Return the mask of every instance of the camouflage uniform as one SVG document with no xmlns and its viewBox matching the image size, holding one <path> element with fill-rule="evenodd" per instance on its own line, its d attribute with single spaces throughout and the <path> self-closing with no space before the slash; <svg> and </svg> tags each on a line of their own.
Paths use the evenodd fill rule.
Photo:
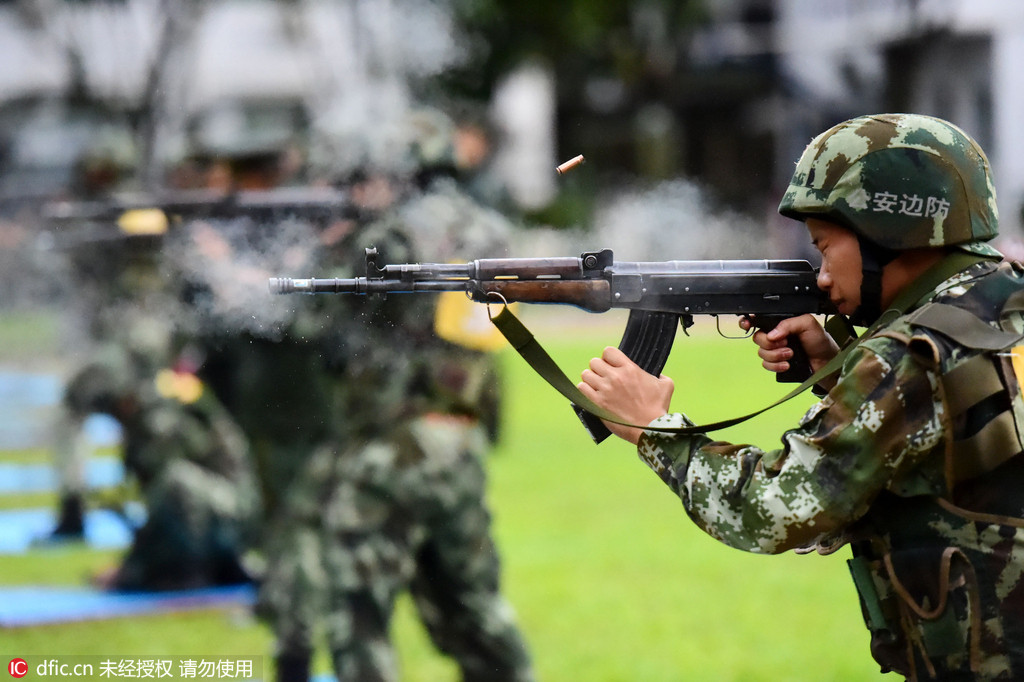
<svg viewBox="0 0 1024 682">
<path fill-rule="evenodd" d="M 409 589 L 436 646 L 456 659 L 466 679 L 531 679 L 530 661 L 509 607 L 499 594 L 499 561 L 490 533 L 482 458 L 497 427 L 497 384 L 491 358 L 441 340 L 434 333 L 434 297 L 268 297 L 265 277 L 295 271 L 347 278 L 365 273 L 364 247 L 376 246 L 389 261 L 448 260 L 468 252 L 481 256 L 496 250 L 509 226 L 502 216 L 478 209 L 450 180 L 433 177 L 421 163 L 382 172 L 371 164 L 355 170 L 345 186 L 352 200 L 343 217 L 316 229 L 299 221 L 272 225 L 192 223 L 179 231 L 170 255 L 189 285 L 191 309 L 197 313 L 204 360 L 201 372 L 245 432 L 257 465 L 264 510 L 260 547 L 264 561 L 257 611 L 275 631 L 278 680 L 307 679 L 314 646 L 325 636 L 340 680 L 378 680 L 398 677 L 387 631 L 396 597 Z M 263 270 L 257 283 L 249 275 Z"/>
<path fill-rule="evenodd" d="M 218 401 L 186 367 L 177 366 L 178 302 L 159 289 L 159 272 L 151 251 L 146 257 L 133 259 L 119 274 L 109 292 L 112 301 L 96 316 L 98 347 L 66 383 L 62 406 L 70 421 L 79 422 L 92 413 L 110 414 L 122 426 L 122 445 L 126 471 L 138 482 L 148 515 L 112 580 L 112 587 L 129 590 L 190 588 L 248 581 L 239 559 L 251 535 L 249 528 L 257 502 L 245 440 Z M 121 245 L 126 252 L 134 245 Z"/>
<path fill-rule="evenodd" d="M 324 328 L 317 348 L 332 386 L 332 439 L 318 447 L 287 491 L 268 546 L 268 570 L 260 596 L 261 611 L 273 625 L 277 638 L 279 669 L 300 669 L 313 649 L 319 626 L 323 626 L 339 680 L 394 680 L 398 674 L 388 635 L 395 598 L 408 589 L 435 645 L 456 660 L 466 680 L 532 680 L 531 663 L 511 610 L 499 592 L 499 560 L 490 531 L 483 462 L 497 419 L 497 381 L 491 357 L 439 339 L 434 332 L 434 297 L 315 297 L 314 302 Z M 416 193 L 371 225 L 351 232 L 324 260 L 330 276 L 349 277 L 364 273 L 363 246 L 374 245 L 389 262 L 447 260 L 472 249 L 494 252 L 508 224 L 500 216 L 480 210 L 443 179 Z"/>
<path fill-rule="evenodd" d="M 948 245 L 979 255 L 978 262 L 947 279 L 908 310 L 878 326 L 846 356 L 837 385 L 783 436 L 783 448 L 771 451 L 713 440 L 705 435 L 673 435 L 647 430 L 639 441 L 639 455 L 681 499 L 689 516 L 708 534 L 733 547 L 766 555 L 813 546 L 826 553 L 850 542 L 855 557 L 849 563 L 872 637 L 872 653 L 881 666 L 915 679 L 1020 679 L 1024 674 L 1024 464 L 1024 401 L 1021 394 L 1022 363 L 1016 354 L 1024 329 L 1024 268 L 995 262 L 995 251 L 981 241 L 995 236 L 997 216 L 985 155 L 962 132 L 941 121 L 910 115 L 867 117 L 839 125 L 810 143 L 779 210 L 795 218 L 817 215 L 847 226 L 876 247 L 896 249 Z M 690 425 L 685 415 L 672 413 L 651 426 Z"/>
</svg>

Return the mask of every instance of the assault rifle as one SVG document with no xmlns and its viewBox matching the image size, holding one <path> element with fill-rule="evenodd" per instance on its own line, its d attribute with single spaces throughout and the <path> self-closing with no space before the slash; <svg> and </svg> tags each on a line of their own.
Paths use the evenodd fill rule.
<svg viewBox="0 0 1024 682">
<path fill-rule="evenodd" d="M 815 269 L 804 260 L 680 260 L 657 262 L 615 262 L 611 249 L 583 253 L 580 257 L 479 259 L 465 264 L 403 264 L 378 266 L 376 248 L 366 249 L 366 276 L 349 279 L 317 279 L 271 278 L 268 283 L 272 294 L 298 293 L 377 294 L 461 291 L 480 303 L 538 303 L 571 305 L 590 312 L 601 313 L 617 307 L 631 310 L 619 348 L 643 369 L 657 377 L 668 359 L 678 324 L 685 330 L 693 324 L 693 315 L 748 315 L 756 329 L 771 330 L 783 319 L 802 314 L 827 314 L 835 312 L 826 294 L 817 288 Z M 799 344 L 793 344 L 794 355 L 788 371 L 777 375 L 778 381 L 799 382 L 810 376 L 810 363 Z M 576 407 L 578 414 L 597 443 L 610 434 L 599 418 Z"/>
<path fill-rule="evenodd" d="M 49 202 L 42 207 L 41 215 L 51 228 L 44 236 L 43 244 L 49 248 L 71 248 L 86 244 L 121 240 L 127 237 L 160 237 L 175 222 L 194 219 L 229 219 L 246 216 L 261 224 L 270 224 L 294 217 L 319 223 L 342 218 L 355 218 L 357 212 L 347 192 L 330 187 L 285 187 L 262 190 L 240 190 L 228 192 L 207 189 L 163 191 L 148 193 L 120 193 L 105 199 Z"/>
<path fill-rule="evenodd" d="M 228 192 L 208 189 L 160 191 L 149 193 L 120 193 L 106 199 L 50 202 L 43 207 L 43 218 L 52 222 L 114 222 L 127 211 L 149 209 L 161 210 L 170 219 L 211 218 L 230 218 L 246 215 L 269 221 L 291 216 L 299 216 L 312 219 L 333 217 L 348 209 L 350 202 L 346 192 L 334 188 L 313 186 L 309 187 L 285 187 L 261 190 L 240 190 Z"/>
</svg>

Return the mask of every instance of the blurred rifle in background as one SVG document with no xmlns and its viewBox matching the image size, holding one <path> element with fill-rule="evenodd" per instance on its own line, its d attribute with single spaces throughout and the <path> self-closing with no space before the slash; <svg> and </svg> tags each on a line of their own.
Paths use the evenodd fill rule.
<svg viewBox="0 0 1024 682">
<path fill-rule="evenodd" d="M 81 244 L 122 239 L 128 236 L 146 237 L 162 235 L 173 225 L 183 221 L 202 219 L 222 220 L 246 217 L 257 223 L 276 223 L 292 218 L 323 224 L 334 220 L 356 218 L 356 211 L 346 191 L 330 187 L 285 187 L 263 190 L 242 190 L 229 193 L 211 190 L 186 190 L 151 193 L 125 193 L 99 200 L 49 202 L 43 206 L 42 217 L 50 229 L 44 233 L 43 243 L 46 248 L 71 248 Z"/>
</svg>

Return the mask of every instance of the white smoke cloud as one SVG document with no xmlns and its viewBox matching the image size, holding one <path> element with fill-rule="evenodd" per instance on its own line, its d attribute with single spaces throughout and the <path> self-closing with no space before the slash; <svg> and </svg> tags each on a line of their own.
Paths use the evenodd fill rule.
<svg viewBox="0 0 1024 682">
<path fill-rule="evenodd" d="M 530 251 L 530 255 L 556 255 L 575 255 L 581 252 L 611 248 L 619 261 L 644 261 L 761 258 L 767 257 L 765 245 L 765 228 L 750 216 L 714 205 L 700 186 L 684 179 L 675 179 L 651 185 L 631 187 L 605 196 L 598 206 L 591 226 L 559 231 L 530 230 L 517 246 Z M 536 252 L 547 249 L 546 254 Z"/>
<path fill-rule="evenodd" d="M 287 273 L 304 276 L 314 275 L 319 240 L 312 226 L 301 220 L 287 220 L 262 226 L 246 218 L 214 223 L 194 221 L 175 234 L 166 247 L 165 260 L 171 275 L 191 291 L 187 306 L 183 306 L 180 327 L 202 334 L 217 334 L 246 332 L 259 337 L 278 338 L 308 301 L 302 296 L 271 296 L 267 288 L 267 278 Z"/>
</svg>

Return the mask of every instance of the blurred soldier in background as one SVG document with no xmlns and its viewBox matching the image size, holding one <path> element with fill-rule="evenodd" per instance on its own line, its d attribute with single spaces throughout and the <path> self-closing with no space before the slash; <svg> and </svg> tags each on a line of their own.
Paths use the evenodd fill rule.
<svg viewBox="0 0 1024 682">
<path fill-rule="evenodd" d="M 105 335 L 109 321 L 103 319 L 107 296 L 115 295 L 115 308 L 123 305 L 129 292 L 116 282 L 118 271 L 128 280 L 133 276 L 126 271 L 140 268 L 142 262 L 152 257 L 154 266 L 159 237 L 154 235 L 140 235 L 137 239 L 113 225 L 96 225 L 85 223 L 72 226 L 62 225 L 46 233 L 53 242 L 45 252 L 48 263 L 54 267 L 62 257 L 70 263 L 73 286 L 61 293 L 72 298 L 73 315 L 93 342 Z M 57 476 L 59 509 L 57 523 L 52 533 L 52 540 L 84 538 L 86 471 L 90 447 L 82 425 L 87 414 L 76 414 L 62 408 L 58 413 L 55 428 L 54 462 Z M 130 137 L 99 129 L 93 136 L 93 141 L 84 147 L 75 159 L 68 189 L 72 197 L 87 200 L 106 196 L 130 182 L 132 169 L 136 160 L 136 150 Z"/>
<path fill-rule="evenodd" d="M 158 209 L 128 211 L 116 218 L 91 216 L 88 203 L 69 207 L 70 220 L 56 221 L 51 234 L 56 250 L 66 254 L 72 265 L 75 304 L 90 343 L 86 358 L 65 382 L 55 448 L 61 486 L 61 510 L 54 538 L 81 537 L 84 530 L 84 474 L 87 455 L 82 425 L 87 416 L 96 412 L 111 416 L 121 425 L 124 462 L 129 481 L 137 484 L 147 514 L 121 564 L 97 580 L 104 587 L 128 590 L 165 590 L 240 583 L 250 580 L 240 561 L 252 538 L 252 526 L 258 502 L 246 441 L 213 393 L 196 376 L 195 318 L 182 302 L 182 287 L 163 257 L 169 219 Z M 112 144 L 121 138 L 100 138 L 78 159 L 75 196 L 88 200 L 104 200 L 129 183 L 134 151 Z"/>
<path fill-rule="evenodd" d="M 220 100 L 197 112 L 187 123 L 184 143 L 188 155 L 172 170 L 170 184 L 176 188 L 214 190 L 226 193 L 242 190 L 264 190 L 289 184 L 298 180 L 304 163 L 303 152 L 305 131 L 309 126 L 302 104 L 291 98 L 243 98 Z"/>
<path fill-rule="evenodd" d="M 456 177 L 462 190 L 476 201 L 507 214 L 517 212 L 515 201 L 494 166 L 494 156 L 498 133 L 485 115 L 465 110 L 456 120 L 453 139 L 453 155 Z"/>
<path fill-rule="evenodd" d="M 103 300 L 91 321 L 97 348 L 67 382 L 62 403 L 64 426 L 61 447 L 71 447 L 84 419 L 92 413 L 108 414 L 120 423 L 126 472 L 137 482 L 146 511 L 146 523 L 136 530 L 131 547 L 118 568 L 100 579 L 103 586 L 123 590 L 167 590 L 240 583 L 249 580 L 240 562 L 257 502 L 244 438 L 212 393 L 207 391 L 189 367 L 188 346 L 182 344 L 184 319 L 174 285 L 169 286 L 160 262 L 161 234 L 116 237 L 75 246 L 75 258 L 89 263 L 103 272 L 99 293 Z"/>
<path fill-rule="evenodd" d="M 312 653 L 320 636 L 325 636 L 339 680 L 395 680 L 398 673 L 387 633 L 396 597 L 408 588 L 435 645 L 456 659 L 466 680 L 532 680 L 531 663 L 510 609 L 499 593 L 499 560 L 490 533 L 482 459 L 497 431 L 497 383 L 491 359 L 482 350 L 489 342 L 457 306 L 436 319 L 433 301 L 411 297 L 386 302 L 344 296 L 287 300 L 292 309 L 277 326 L 258 324 L 211 341 L 203 370 L 245 430 L 258 460 L 266 513 L 263 577 L 258 609 L 275 633 L 278 679 L 308 680 Z M 349 192 L 348 215 L 320 230 L 316 238 L 277 242 L 278 267 L 350 276 L 363 272 L 365 246 L 374 245 L 391 260 L 452 259 L 465 253 L 499 255 L 509 228 L 505 218 L 480 208 L 460 193 L 450 177 L 453 164 L 450 122 L 438 113 L 421 112 L 405 121 L 403 157 L 384 163 L 372 158 L 355 168 L 327 169 Z M 237 267 L 244 258 L 235 244 L 204 251 L 222 254 Z M 275 302 L 264 296 L 259 308 L 270 320 Z M 215 263 L 195 260 L 193 268 L 210 273 Z M 434 331 L 437 323 L 452 340 L 441 339 Z M 198 232 L 190 242 L 197 254 Z"/>
</svg>

